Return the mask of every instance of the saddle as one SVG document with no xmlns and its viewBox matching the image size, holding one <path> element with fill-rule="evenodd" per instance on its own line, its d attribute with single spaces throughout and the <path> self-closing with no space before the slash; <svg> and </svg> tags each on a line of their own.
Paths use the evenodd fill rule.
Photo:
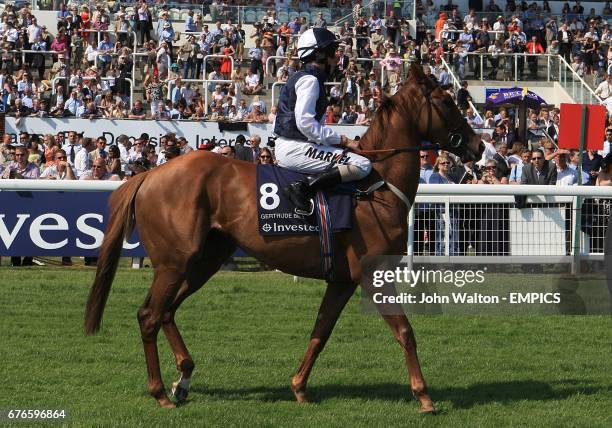
<svg viewBox="0 0 612 428">
<path fill-rule="evenodd" d="M 322 271 L 327 281 L 333 280 L 333 262 L 334 256 L 333 233 L 351 230 L 355 198 L 367 198 L 376 190 L 385 185 L 384 181 L 377 182 L 364 191 L 358 190 L 354 183 L 342 183 L 328 190 L 318 191 L 313 199 L 313 209 L 311 213 L 297 213 L 295 207 L 282 190 L 291 183 L 310 178 L 303 174 L 273 165 L 257 165 L 256 193 L 257 199 L 259 233 L 264 236 L 319 234 Z"/>
</svg>

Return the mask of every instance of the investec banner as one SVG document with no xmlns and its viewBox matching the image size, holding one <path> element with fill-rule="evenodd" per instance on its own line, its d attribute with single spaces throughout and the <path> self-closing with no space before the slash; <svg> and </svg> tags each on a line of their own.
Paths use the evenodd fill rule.
<svg viewBox="0 0 612 428">
<path fill-rule="evenodd" d="M 102 242 L 108 216 L 107 204 L 110 192 L 15 191 L 0 191 L 0 256 L 96 256 Z M 136 233 L 123 244 L 123 256 L 143 257 L 145 253 Z"/>
<path fill-rule="evenodd" d="M 143 133 L 147 133 L 153 143 L 157 144 L 160 138 L 170 132 L 174 133 L 178 136 L 184 136 L 192 148 L 199 148 L 210 143 L 233 145 L 237 136 L 241 134 L 246 136 L 259 135 L 265 145 L 274 140 L 273 124 L 239 123 L 222 123 L 213 121 L 145 120 L 136 120 L 124 119 L 116 120 L 106 119 L 38 118 L 30 117 L 17 120 L 13 117 L 6 117 L 6 132 L 12 135 L 16 141 L 19 133 L 24 131 L 30 133 L 42 135 L 47 134 L 67 133 L 72 130 L 89 137 L 96 138 L 100 136 L 106 137 L 108 144 L 113 144 L 119 135 L 125 134 L 133 141 Z M 368 128 L 363 126 L 341 125 L 333 125 L 337 132 L 352 137 L 363 135 Z"/>
</svg>

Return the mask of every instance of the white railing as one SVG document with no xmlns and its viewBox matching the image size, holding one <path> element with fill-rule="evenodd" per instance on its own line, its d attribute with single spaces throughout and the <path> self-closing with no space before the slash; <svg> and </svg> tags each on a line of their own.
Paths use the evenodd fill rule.
<svg viewBox="0 0 612 428">
<path fill-rule="evenodd" d="M 455 75 L 452 69 L 448 64 L 443 56 L 441 59 L 443 67 L 446 68 L 448 74 L 452 82 L 455 92 L 461 88 L 461 84 L 459 80 Z M 468 100 L 468 104 L 478 118 L 482 121 L 482 117 L 478 111 L 476 107 L 471 100 Z"/>
<path fill-rule="evenodd" d="M 271 105 L 274 106 L 276 105 L 276 88 L 278 87 L 286 84 L 286 82 L 274 82 L 271 87 Z M 356 89 L 357 95 L 357 99 L 356 104 L 359 105 L 361 98 L 361 91 L 359 85 L 353 85 Z M 327 86 L 332 86 L 341 85 L 341 82 L 325 82 L 324 85 Z"/>
<path fill-rule="evenodd" d="M 61 80 L 68 81 L 67 85 L 65 86 L 69 86 L 69 78 L 65 77 L 58 76 L 51 79 L 51 86 L 52 94 L 55 95 L 57 91 L 57 82 Z M 129 78 L 122 78 L 130 84 L 130 109 L 133 108 L 134 96 L 133 97 L 134 91 L 134 86 L 133 79 Z M 84 80 L 96 80 L 98 77 L 90 76 L 82 76 L 81 79 Z M 107 81 L 116 80 L 119 78 L 107 77 L 102 77 L 99 79 Z"/>
<path fill-rule="evenodd" d="M 499 264 L 562 263 L 571 264 L 573 272 L 578 272 L 581 259 L 602 260 L 608 219 L 612 202 L 612 187 L 576 186 L 500 185 L 452 185 L 420 185 L 413 209 L 409 212 L 408 255 L 410 263 L 494 263 Z M 517 206 L 516 196 L 526 196 L 523 205 Z"/>
<path fill-rule="evenodd" d="M 485 263 L 505 264 L 562 263 L 571 264 L 574 272 L 578 270 L 581 259 L 603 260 L 608 219 L 612 210 L 612 187 L 573 186 L 511 185 L 423 185 L 419 186 L 415 202 L 408 216 L 408 230 L 407 253 L 410 263 Z M 93 181 L 0 180 L 0 191 L 113 191 L 123 182 Z M 515 206 L 515 196 L 529 195 L 521 208 Z"/>
<path fill-rule="evenodd" d="M 224 59 L 229 58 L 231 62 L 231 67 L 230 76 L 234 69 L 234 59 L 231 55 L 215 54 L 210 54 L 205 56 L 204 55 L 203 62 L 202 71 L 203 75 L 203 79 L 206 79 L 206 67 L 207 61 L 211 58 L 220 58 Z"/>
<path fill-rule="evenodd" d="M 591 104 L 595 101 L 596 103 L 601 104 L 602 100 L 594 91 L 576 72 L 566 61 L 563 57 L 559 56 L 559 82 L 577 103 Z M 572 90 L 570 92 L 567 80 L 568 74 L 572 76 L 571 83 Z M 575 85 L 578 81 L 579 86 Z M 580 92 L 580 96 L 578 96 L 578 91 Z"/>
</svg>

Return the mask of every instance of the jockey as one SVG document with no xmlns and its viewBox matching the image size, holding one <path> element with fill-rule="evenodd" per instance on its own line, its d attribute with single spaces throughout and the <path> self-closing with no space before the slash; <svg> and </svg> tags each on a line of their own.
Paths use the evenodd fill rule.
<svg viewBox="0 0 612 428">
<path fill-rule="evenodd" d="M 331 71 L 336 65 L 336 49 L 339 42 L 331 31 L 323 28 L 314 28 L 308 30 L 301 35 L 298 42 L 298 56 L 304 65 L 302 69 L 291 76 L 280 92 L 277 113 L 274 126 L 274 132 L 278 137 L 275 143 L 275 155 L 279 166 L 306 174 L 319 174 L 305 180 L 292 183 L 283 190 L 286 195 L 296 207 L 297 213 L 310 213 L 313 205 L 311 200 L 317 191 L 330 188 L 340 183 L 361 179 L 367 176 L 371 170 L 370 160 L 344 149 L 359 149 L 359 144 L 345 135 L 339 135 L 331 128 L 323 124 L 327 103 L 326 93 L 324 84 Z"/>
</svg>

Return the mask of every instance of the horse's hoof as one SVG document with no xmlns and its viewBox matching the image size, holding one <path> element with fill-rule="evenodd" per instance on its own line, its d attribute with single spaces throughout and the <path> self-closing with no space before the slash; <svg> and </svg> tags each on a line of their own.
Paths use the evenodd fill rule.
<svg viewBox="0 0 612 428">
<path fill-rule="evenodd" d="M 174 382 L 172 386 L 172 394 L 177 404 L 183 403 L 185 402 L 188 395 L 188 389 L 182 388 L 179 383 L 180 382 Z"/>
<path fill-rule="evenodd" d="M 295 397 L 297 402 L 300 404 L 307 404 L 311 402 L 306 398 L 305 390 L 303 389 L 299 389 L 293 386 L 291 387 L 292 391 Z"/>
<path fill-rule="evenodd" d="M 162 398 L 157 400 L 160 407 L 168 409 L 172 409 L 176 408 L 176 405 L 166 397 Z"/>
<path fill-rule="evenodd" d="M 303 392 L 299 393 L 294 392 L 294 394 L 299 405 L 300 404 L 310 404 L 310 401 L 308 400 Z"/>
<path fill-rule="evenodd" d="M 419 412 L 420 414 L 429 415 L 435 415 L 438 413 L 436 409 L 432 406 L 428 406 L 426 407 L 420 407 Z"/>
</svg>

